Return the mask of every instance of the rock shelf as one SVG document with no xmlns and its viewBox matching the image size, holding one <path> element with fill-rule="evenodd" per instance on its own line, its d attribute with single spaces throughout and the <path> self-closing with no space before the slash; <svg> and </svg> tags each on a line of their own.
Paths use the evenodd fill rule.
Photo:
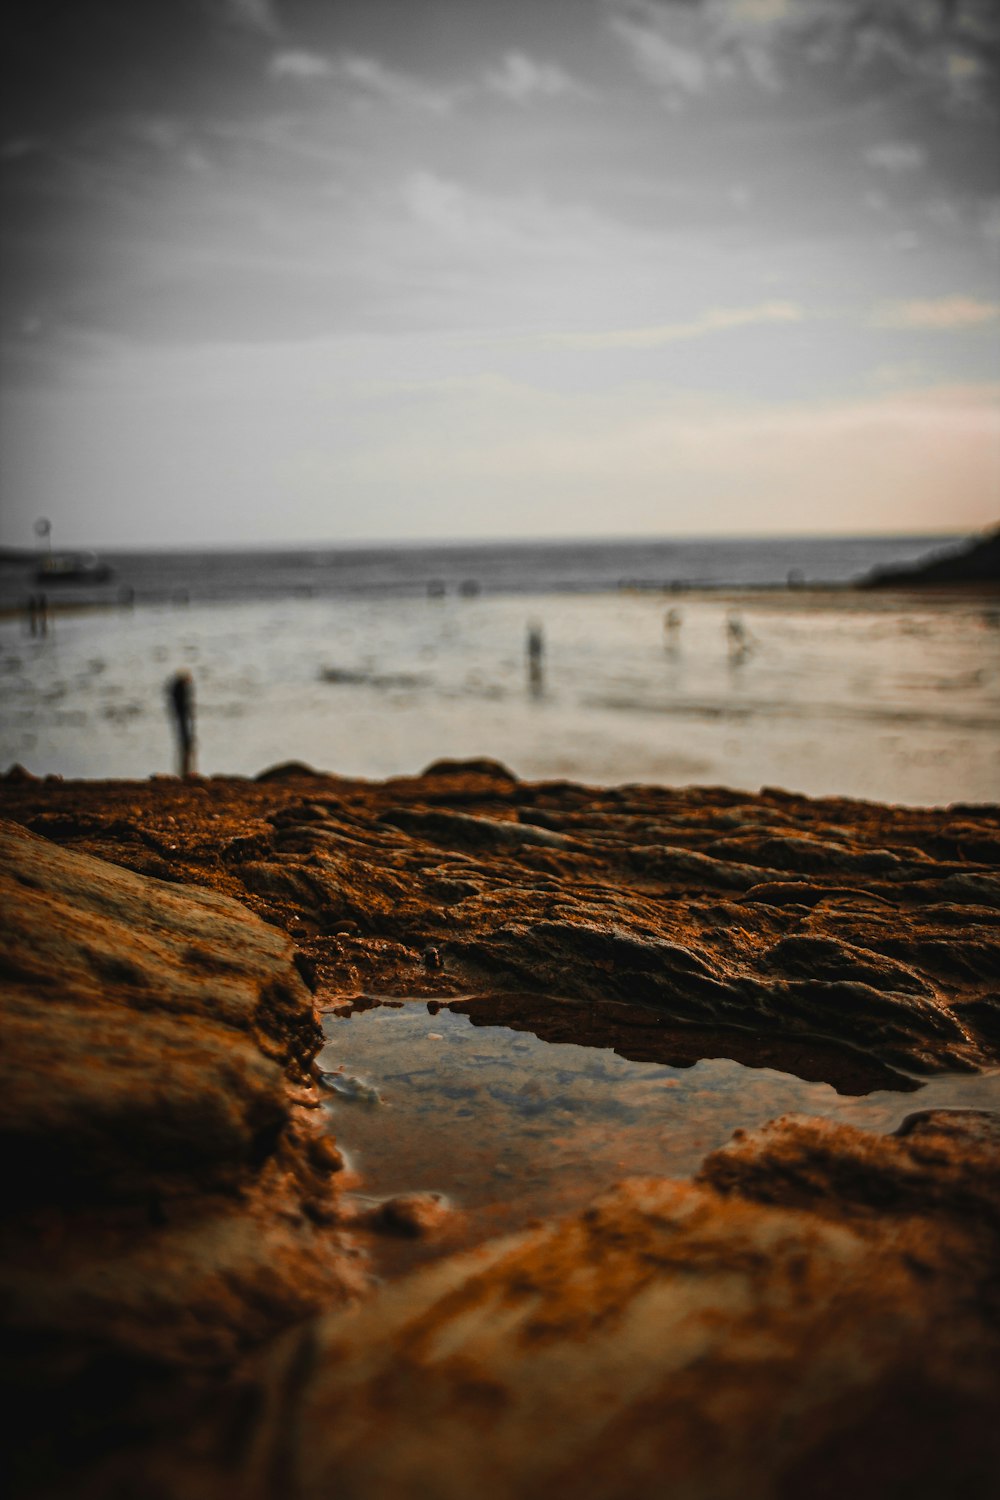
<svg viewBox="0 0 1000 1500">
<path fill-rule="evenodd" d="M 1000 1395 L 1000 1124 L 987 1112 L 916 1111 L 892 1137 L 819 1121 L 782 1120 L 711 1154 L 692 1183 L 629 1180 L 578 1214 L 443 1260 L 387 1288 L 373 1287 L 345 1205 L 343 1160 L 322 1122 L 317 1011 L 369 994 L 452 998 L 484 1020 L 672 1064 L 712 1055 L 781 1068 L 859 1094 L 1000 1063 L 1000 809 L 914 809 L 765 792 L 523 783 L 493 762 L 440 763 L 417 777 L 365 784 L 288 765 L 257 778 L 113 783 L 44 782 L 13 772 L 0 783 L 4 916 L 0 1122 L 8 1168 L 3 1232 L 4 1386 L 21 1437 L 7 1455 L 13 1491 L 27 1495 L 328 1496 L 731 1496 L 992 1494 L 1000 1473 L 994 1412 Z M 406 1204 L 372 1215 L 391 1228 Z"/>
</svg>

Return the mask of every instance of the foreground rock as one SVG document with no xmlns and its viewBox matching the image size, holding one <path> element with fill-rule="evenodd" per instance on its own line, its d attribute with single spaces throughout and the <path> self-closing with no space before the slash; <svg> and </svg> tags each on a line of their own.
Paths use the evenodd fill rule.
<svg viewBox="0 0 1000 1500">
<path fill-rule="evenodd" d="M 572 1494 L 584 1500 L 662 1493 L 717 1500 L 807 1496 L 992 1497 L 1000 1474 L 1000 1141 L 994 1116 L 919 1113 L 892 1138 L 816 1122 L 781 1122 L 708 1158 L 694 1183 L 626 1182 L 579 1215 L 480 1247 L 373 1293 L 348 1242 L 336 1149 L 320 1127 L 312 1060 L 320 1038 L 305 974 L 323 1004 L 363 992 L 433 996 L 550 1035 L 671 1061 L 719 1054 L 783 1065 L 847 1088 L 913 1087 L 912 1072 L 996 1065 L 1000 815 L 991 807 L 922 811 L 766 793 L 524 784 L 486 762 L 372 786 L 290 769 L 259 781 L 68 785 L 10 778 L 0 786 L 4 986 L 0 1127 L 9 1172 L 2 1234 L 5 1404 L 19 1437 L 6 1453 L 15 1493 L 42 1497 L 408 1500 Z M 432 1195 L 395 1206 L 397 1233 L 440 1210 Z"/>
<path fill-rule="evenodd" d="M 579 1218 L 436 1273 L 350 1319 L 325 1320 L 311 1335 L 313 1367 L 298 1404 L 304 1445 L 290 1476 L 301 1496 L 417 1494 L 458 1500 L 468 1494 L 591 1496 L 688 1493 L 746 1500 L 753 1495 L 875 1493 L 930 1495 L 985 1492 L 1000 1473 L 995 1417 L 998 1398 L 998 1129 L 987 1122 L 927 1118 L 900 1140 L 879 1141 L 831 1127 L 779 1128 L 757 1151 L 743 1143 L 735 1160 L 709 1159 L 702 1180 L 726 1192 L 665 1182 L 627 1183 Z M 812 1179 L 826 1171 L 825 1191 L 789 1192 L 787 1157 L 809 1162 Z M 940 1435 L 948 1428 L 965 1439 L 943 1451 Z"/>
<path fill-rule="evenodd" d="M 446 1261 L 389 1289 L 355 1311 L 310 1322 L 243 1371 L 243 1389 L 259 1418 L 235 1446 L 220 1444 L 218 1414 L 150 1460 L 168 1494 L 362 1500 L 524 1500 L 569 1494 L 584 1500 L 664 1494 L 727 1500 L 836 1496 L 987 1500 L 1000 1476 L 1000 1280 L 1000 1127 L 994 1117 L 943 1113 L 917 1116 L 887 1140 L 819 1122 L 778 1125 L 709 1158 L 698 1182 L 628 1181 L 578 1216 Z M 118 1462 L 104 1476 L 110 1488 L 128 1469 Z"/>
<path fill-rule="evenodd" d="M 3 824 L 0 828 L 0 911 L 2 918 L 0 1145 L 5 1166 L 0 1281 L 6 1324 L 2 1371 L 8 1417 L 15 1415 L 23 1474 L 66 1469 L 108 1431 L 144 1421 L 141 1403 L 167 1378 L 216 1372 L 269 1334 L 358 1290 L 363 1278 L 337 1237 L 336 1150 L 321 1127 L 310 1064 L 321 1037 L 309 993 L 295 968 L 291 941 L 225 897 L 156 883 Z M 53 1429 L 51 1401 L 60 1403 L 61 1418 Z"/>
</svg>

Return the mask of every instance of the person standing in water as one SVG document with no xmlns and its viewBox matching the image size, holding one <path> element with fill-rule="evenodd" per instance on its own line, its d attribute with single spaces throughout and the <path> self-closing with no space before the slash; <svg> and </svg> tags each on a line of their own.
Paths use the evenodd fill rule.
<svg viewBox="0 0 1000 1500">
<path fill-rule="evenodd" d="M 530 690 L 534 696 L 540 695 L 543 689 L 543 667 L 544 639 L 541 625 L 533 621 L 528 627 L 526 649 Z"/>
<path fill-rule="evenodd" d="M 192 774 L 194 767 L 195 730 L 193 682 L 190 672 L 183 669 L 174 675 L 167 684 L 168 705 L 173 719 L 178 751 L 178 773 L 182 778 Z"/>
<path fill-rule="evenodd" d="M 730 666 L 740 666 L 745 662 L 751 653 L 753 646 L 752 638 L 741 617 L 734 612 L 730 612 L 726 621 L 726 633 Z"/>
<path fill-rule="evenodd" d="M 682 622 L 682 612 L 676 608 L 669 608 L 664 618 L 664 641 L 666 650 L 669 655 L 677 655 L 679 648 L 679 641 Z"/>
</svg>

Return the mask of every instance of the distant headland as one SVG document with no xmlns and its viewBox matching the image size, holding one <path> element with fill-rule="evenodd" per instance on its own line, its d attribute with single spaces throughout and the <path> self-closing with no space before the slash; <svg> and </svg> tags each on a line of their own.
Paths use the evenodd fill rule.
<svg viewBox="0 0 1000 1500">
<path fill-rule="evenodd" d="M 879 588 L 965 585 L 970 584 L 994 586 L 1000 585 L 1000 522 L 980 538 L 969 541 L 958 549 L 934 554 L 910 567 L 878 568 L 860 581 L 860 588 Z"/>
</svg>

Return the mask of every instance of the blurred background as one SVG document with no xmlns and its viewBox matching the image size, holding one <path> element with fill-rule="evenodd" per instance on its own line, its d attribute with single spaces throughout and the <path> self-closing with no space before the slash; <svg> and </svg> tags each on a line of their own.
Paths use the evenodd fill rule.
<svg viewBox="0 0 1000 1500">
<path fill-rule="evenodd" d="M 0 446 L 2 757 L 61 774 L 146 774 L 172 763 L 162 679 L 186 664 L 194 673 L 202 770 L 250 770 L 292 756 L 374 776 L 445 753 L 500 753 L 526 774 L 721 780 L 937 801 L 998 795 L 996 632 L 988 606 L 829 607 L 786 586 L 847 581 L 986 527 L 1000 514 L 1000 153 L 996 153 L 1000 15 L 991 0 L 487 0 L 15 0 L 9 9 L 0 106 L 3 209 Z M 33 590 L 70 602 L 67 579 L 36 574 L 49 551 L 114 611 L 49 612 L 46 631 L 26 613 Z M 527 680 L 526 633 L 542 624 L 543 681 Z M 711 589 L 665 626 L 672 585 Z M 780 605 L 738 594 L 763 583 L 784 589 Z"/>
</svg>

